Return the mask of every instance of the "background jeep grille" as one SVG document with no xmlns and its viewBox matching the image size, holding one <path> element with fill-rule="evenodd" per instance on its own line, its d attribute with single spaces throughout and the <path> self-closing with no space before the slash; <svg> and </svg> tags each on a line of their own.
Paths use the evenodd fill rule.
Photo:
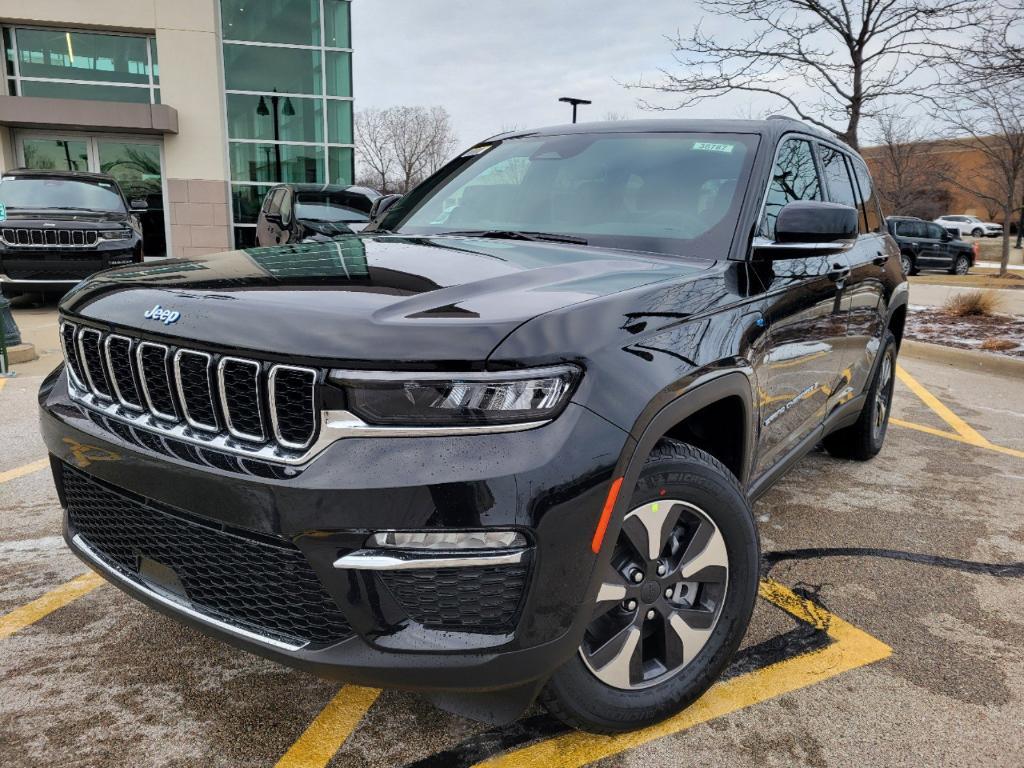
<svg viewBox="0 0 1024 768">
<path fill-rule="evenodd" d="M 63 322 L 60 335 L 73 386 L 119 406 L 121 415 L 150 416 L 142 426 L 161 432 L 161 427 L 185 425 L 205 436 L 216 434 L 254 446 L 275 445 L 290 452 L 306 449 L 315 439 L 319 424 L 316 397 L 321 372 L 313 369 L 273 364 L 164 345 Z"/>
<path fill-rule="evenodd" d="M 13 228 L 3 228 L 0 233 L 6 245 L 16 247 L 91 247 L 96 245 L 98 237 L 96 231 L 92 230 L 47 228 L 43 229 Z"/>
</svg>

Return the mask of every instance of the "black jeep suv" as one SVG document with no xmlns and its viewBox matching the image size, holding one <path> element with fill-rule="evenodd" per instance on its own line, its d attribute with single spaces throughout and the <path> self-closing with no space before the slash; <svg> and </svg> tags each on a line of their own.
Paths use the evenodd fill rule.
<svg viewBox="0 0 1024 768">
<path fill-rule="evenodd" d="M 419 690 L 445 708 L 496 722 L 513 718 L 538 696 L 558 717 L 579 728 L 608 732 L 645 726 L 692 703 L 717 677 L 744 636 L 759 584 L 759 542 L 750 504 L 819 441 L 838 457 L 871 459 L 885 438 L 908 293 L 895 244 L 886 232 L 865 165 L 851 149 L 797 121 L 762 121 L 650 121 L 566 126 L 500 135 L 472 147 L 374 220 L 365 232 L 324 242 L 264 248 L 107 271 L 78 286 L 61 304 L 65 364 L 40 389 L 41 425 L 51 456 L 69 547 L 104 577 L 149 605 L 226 641 L 319 674 L 361 684 Z"/>
<path fill-rule="evenodd" d="M 26 292 L 63 294 L 85 277 L 108 267 L 143 262 L 141 225 L 127 202 L 117 181 L 107 174 L 65 171 L 17 169 L 4 173 L 0 183 L 0 286 L 5 296 L 12 297 Z"/>
<path fill-rule="evenodd" d="M 976 253 L 976 245 L 968 244 L 939 224 L 913 217 L 891 216 L 886 219 L 887 228 L 899 247 L 901 264 L 905 274 L 914 275 L 924 268 L 940 268 L 952 274 L 965 275 L 975 263 Z"/>
</svg>

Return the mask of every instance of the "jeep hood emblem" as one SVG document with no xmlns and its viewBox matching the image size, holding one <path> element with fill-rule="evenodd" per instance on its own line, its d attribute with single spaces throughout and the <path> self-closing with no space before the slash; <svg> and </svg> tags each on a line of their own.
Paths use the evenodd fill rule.
<svg viewBox="0 0 1024 768">
<path fill-rule="evenodd" d="M 158 304 L 144 313 L 145 318 L 159 321 L 167 325 L 175 323 L 180 317 L 180 313 L 177 311 L 166 309 Z"/>
</svg>

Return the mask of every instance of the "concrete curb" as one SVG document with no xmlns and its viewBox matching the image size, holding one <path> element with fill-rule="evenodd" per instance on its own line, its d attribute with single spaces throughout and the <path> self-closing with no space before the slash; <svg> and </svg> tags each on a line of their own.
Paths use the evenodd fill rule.
<svg viewBox="0 0 1024 768">
<path fill-rule="evenodd" d="M 7 348 L 8 360 L 11 365 L 33 361 L 38 358 L 34 345 L 29 343 L 24 343 Z"/>
<path fill-rule="evenodd" d="M 908 357 L 924 359 L 987 373 L 1024 378 L 1024 358 L 1016 358 L 994 353 L 948 347 L 930 343 L 905 339 L 901 345 L 901 354 Z"/>
</svg>

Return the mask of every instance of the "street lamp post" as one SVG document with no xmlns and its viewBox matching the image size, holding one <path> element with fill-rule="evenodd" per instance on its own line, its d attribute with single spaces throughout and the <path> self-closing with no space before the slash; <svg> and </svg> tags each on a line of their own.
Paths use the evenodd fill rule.
<svg viewBox="0 0 1024 768">
<path fill-rule="evenodd" d="M 572 104 L 572 122 L 574 125 L 577 121 L 577 109 L 578 105 L 589 105 L 593 102 L 589 100 L 571 97 L 562 97 L 557 100 L 560 102 Z"/>
<path fill-rule="evenodd" d="M 279 114 L 292 117 L 295 112 L 289 97 L 285 97 L 283 107 L 279 112 L 279 105 L 280 99 L 275 88 L 274 93 L 270 98 L 272 108 L 273 126 L 276 182 L 282 181 L 282 167 L 280 147 L 280 123 Z M 271 110 L 267 106 L 264 96 L 261 95 L 256 111 L 257 115 L 264 117 L 271 115 Z"/>
</svg>

